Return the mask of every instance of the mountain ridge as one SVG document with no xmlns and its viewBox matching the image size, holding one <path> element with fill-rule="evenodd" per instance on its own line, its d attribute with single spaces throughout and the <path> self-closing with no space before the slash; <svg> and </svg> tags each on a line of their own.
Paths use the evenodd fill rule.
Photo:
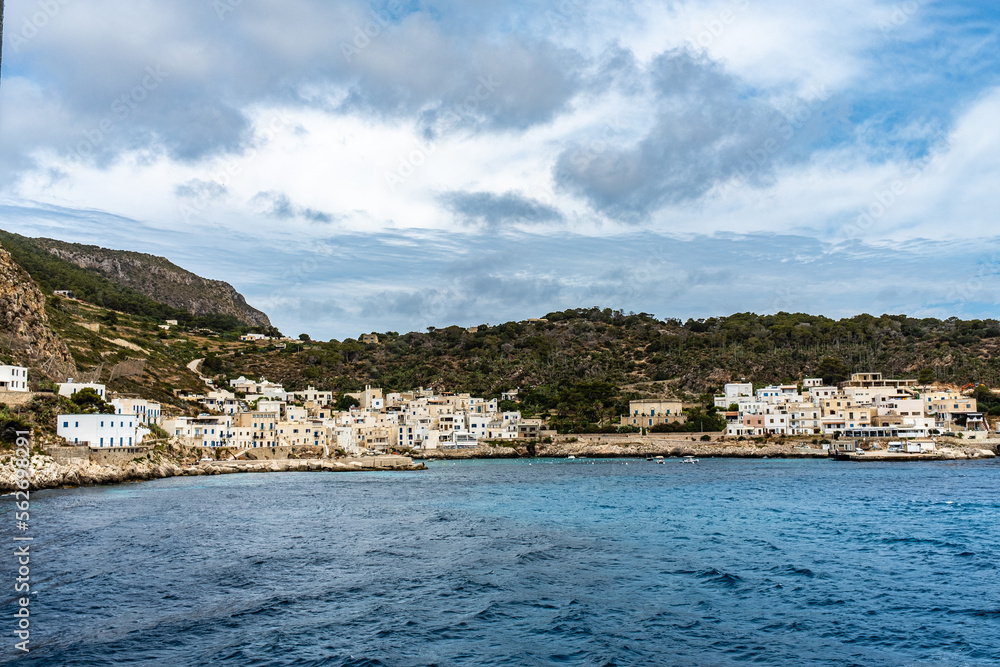
<svg viewBox="0 0 1000 667">
<path fill-rule="evenodd" d="M 41 285 L 50 289 L 74 289 L 73 280 L 72 272 L 57 272 L 39 253 L 43 253 L 72 265 L 92 276 L 108 281 L 119 289 L 111 289 L 99 283 L 89 291 L 100 292 L 102 297 L 114 291 L 110 302 L 98 304 L 125 311 L 114 299 L 134 303 L 136 295 L 198 317 L 220 317 L 233 318 L 244 326 L 270 329 L 272 325 L 267 315 L 247 303 L 245 297 L 227 282 L 204 278 L 173 263 L 167 258 L 140 252 L 109 249 L 94 245 L 77 244 L 49 238 L 31 238 L 0 230 L 0 238 L 19 264 Z M 147 305 L 143 308 L 162 319 L 175 318 L 168 310 L 158 313 Z"/>
</svg>

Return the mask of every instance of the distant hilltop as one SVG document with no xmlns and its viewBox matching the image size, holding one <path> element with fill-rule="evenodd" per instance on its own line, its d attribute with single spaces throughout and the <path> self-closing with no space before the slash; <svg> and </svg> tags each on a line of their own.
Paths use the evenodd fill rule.
<svg viewBox="0 0 1000 667">
<path fill-rule="evenodd" d="M 43 288 L 49 291 L 68 290 L 84 300 L 91 301 L 98 295 L 106 299 L 109 292 L 106 285 L 94 284 L 93 278 L 98 277 L 118 288 L 114 296 L 122 300 L 134 300 L 136 294 L 156 302 L 198 316 L 222 316 L 231 317 L 248 326 L 270 328 L 271 324 L 267 314 L 248 305 L 244 297 L 231 285 L 222 281 L 206 279 L 179 267 L 162 257 L 136 252 L 108 249 L 44 238 L 29 238 L 0 230 L 0 242 Z M 108 307 L 124 310 L 112 303 L 106 303 Z M 74 272 L 67 264 L 79 270 Z"/>
</svg>

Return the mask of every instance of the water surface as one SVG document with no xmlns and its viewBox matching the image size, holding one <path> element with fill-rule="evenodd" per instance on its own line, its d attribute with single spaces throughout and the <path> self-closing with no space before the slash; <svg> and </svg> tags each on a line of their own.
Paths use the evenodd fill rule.
<svg viewBox="0 0 1000 667">
<path fill-rule="evenodd" d="M 994 462 L 871 464 L 774 460 L 703 460 L 698 463 L 585 460 L 435 463 L 426 472 L 244 475 L 172 479 L 134 485 L 36 493 L 32 498 L 36 595 L 32 654 L 16 662 L 37 665 L 731 665 L 1000 665 L 999 465 Z M 10 556 L 1 563 L 4 581 L 13 581 Z M 0 662 L 15 660 L 9 638 Z M 10 543 L 12 521 L 6 521 L 2 538 Z"/>
</svg>

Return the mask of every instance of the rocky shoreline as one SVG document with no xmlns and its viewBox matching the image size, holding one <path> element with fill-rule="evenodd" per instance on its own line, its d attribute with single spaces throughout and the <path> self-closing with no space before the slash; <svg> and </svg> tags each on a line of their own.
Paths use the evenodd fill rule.
<svg viewBox="0 0 1000 667">
<path fill-rule="evenodd" d="M 244 473 L 391 471 L 422 470 L 426 468 L 423 463 L 415 463 L 407 457 L 372 457 L 365 459 L 286 459 L 251 461 L 223 460 L 184 465 L 169 461 L 135 461 L 120 465 L 100 465 L 90 462 L 59 463 L 49 456 L 33 455 L 30 460 L 31 474 L 30 490 L 37 490 L 121 484 L 184 476 L 199 476 Z M 0 467 L 0 492 L 9 493 L 16 490 L 16 472 L 12 459 L 7 459 Z"/>
<path fill-rule="evenodd" d="M 483 445 L 467 449 L 440 449 L 410 457 L 392 456 L 339 459 L 321 458 L 311 451 L 293 452 L 286 458 L 259 458 L 247 457 L 208 461 L 196 459 L 191 451 L 177 450 L 177 460 L 161 457 L 134 460 L 129 463 L 100 465 L 91 461 L 73 461 L 59 462 L 47 455 L 36 454 L 31 457 L 31 490 L 122 484 L 183 476 L 199 476 L 244 473 L 299 472 L 405 471 L 427 469 L 421 460 L 449 460 L 587 457 L 592 458 L 645 458 L 650 456 L 716 458 L 830 459 L 828 452 L 818 445 L 803 441 L 753 443 L 719 439 L 709 441 L 693 441 L 675 437 L 635 437 L 595 436 L 562 436 L 550 443 L 521 442 L 498 445 Z M 996 458 L 991 443 L 939 443 L 939 448 L 934 454 L 893 460 L 970 460 Z M 0 459 L 0 494 L 16 491 L 16 471 L 13 457 Z M 871 456 L 855 460 L 883 461 L 890 458 Z"/>
<path fill-rule="evenodd" d="M 417 456 L 417 458 L 458 460 L 467 459 L 507 459 L 541 457 L 566 458 L 570 456 L 593 458 L 644 458 L 649 456 L 715 458 L 772 458 L 795 459 L 828 459 L 830 453 L 821 446 L 807 441 L 769 442 L 739 442 L 719 438 L 708 441 L 694 441 L 676 437 L 640 436 L 625 437 L 614 436 L 582 435 L 556 438 L 552 443 L 487 445 L 466 449 L 440 449 Z M 989 459 L 997 456 L 992 444 L 980 443 L 953 443 L 941 444 L 939 451 L 927 460 Z"/>
</svg>

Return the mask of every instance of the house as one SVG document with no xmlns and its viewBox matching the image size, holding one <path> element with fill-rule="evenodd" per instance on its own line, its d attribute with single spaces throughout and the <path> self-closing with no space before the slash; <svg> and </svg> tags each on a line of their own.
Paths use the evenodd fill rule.
<svg viewBox="0 0 1000 667">
<path fill-rule="evenodd" d="M 288 421 L 278 422 L 276 426 L 279 446 L 327 446 L 327 432 L 321 422 L 316 420 L 309 421 Z"/>
<path fill-rule="evenodd" d="M 903 393 L 905 392 L 896 391 L 907 387 L 917 387 L 917 379 L 905 379 L 901 380 L 889 379 L 884 379 L 881 373 L 853 373 L 850 380 L 840 384 L 843 389 L 852 388 L 887 389 L 892 391 L 882 393 Z"/>
<path fill-rule="evenodd" d="M 518 400 L 519 388 L 508 392 L 501 392 L 501 400 L 506 401 L 512 401 L 516 402 Z"/>
<path fill-rule="evenodd" d="M 373 333 L 368 334 L 363 334 L 360 336 L 360 340 L 363 344 L 367 344 L 378 345 L 379 341 L 377 334 Z"/>
<path fill-rule="evenodd" d="M 542 419 L 522 419 L 518 424 L 518 438 L 538 438 L 542 427 Z"/>
<path fill-rule="evenodd" d="M 725 409 L 734 404 L 739 403 L 739 399 L 743 397 L 751 397 L 753 394 L 753 387 L 752 383 L 727 383 L 724 388 L 724 394 L 720 396 L 715 396 L 714 401 L 715 407 Z"/>
<path fill-rule="evenodd" d="M 249 342 L 264 341 L 269 340 L 269 337 L 263 334 L 255 333 L 249 333 L 240 336 L 240 341 L 245 342 Z"/>
<path fill-rule="evenodd" d="M 83 389 L 90 388 L 95 390 L 102 400 L 106 400 L 106 385 L 97 383 L 82 383 L 74 382 L 71 377 L 66 383 L 58 383 L 58 394 L 66 397 L 70 397 L 75 393 Z"/>
<path fill-rule="evenodd" d="M 318 405 L 330 405 L 333 401 L 333 391 L 324 391 L 318 390 L 310 385 L 303 391 L 295 392 L 291 393 L 294 398 L 303 402 L 312 402 Z"/>
<path fill-rule="evenodd" d="M 9 365 L 0 365 L 0 391 L 21 392 L 29 392 L 28 377 L 28 369 L 24 367 Z"/>
<path fill-rule="evenodd" d="M 229 445 L 232 434 L 232 420 L 228 415 L 220 416 L 201 415 L 197 417 L 178 417 L 163 420 L 163 428 L 172 436 L 185 440 L 188 445 L 204 447 L 220 447 Z"/>
<path fill-rule="evenodd" d="M 231 445 L 238 449 L 246 449 L 262 447 L 277 447 L 277 424 L 278 414 L 273 412 L 248 412 L 235 415 L 233 421 Z"/>
<path fill-rule="evenodd" d="M 152 402 L 139 398 L 113 398 L 110 404 L 116 409 L 116 413 L 120 415 L 131 415 L 136 417 L 142 425 L 159 424 L 161 416 L 161 404 Z"/>
<path fill-rule="evenodd" d="M 630 401 L 630 415 L 622 416 L 620 421 L 621 425 L 647 428 L 657 425 L 672 422 L 684 423 L 686 416 L 682 413 L 683 405 L 681 401 L 665 399 L 653 399 L 645 400 Z"/>
<path fill-rule="evenodd" d="M 927 415 L 933 415 L 939 428 L 947 428 L 959 416 L 978 412 L 976 399 L 970 398 L 956 392 L 946 391 L 944 392 L 932 392 L 924 395 L 924 410 Z"/>
<path fill-rule="evenodd" d="M 72 445 L 86 445 L 92 448 L 128 447 L 138 445 L 150 431 L 142 426 L 137 417 L 129 415 L 87 414 L 58 415 L 57 434 Z"/>
<path fill-rule="evenodd" d="M 75 299 L 75 293 L 70 290 L 55 290 L 54 293 L 57 296 L 62 296 L 71 299 Z"/>
</svg>

